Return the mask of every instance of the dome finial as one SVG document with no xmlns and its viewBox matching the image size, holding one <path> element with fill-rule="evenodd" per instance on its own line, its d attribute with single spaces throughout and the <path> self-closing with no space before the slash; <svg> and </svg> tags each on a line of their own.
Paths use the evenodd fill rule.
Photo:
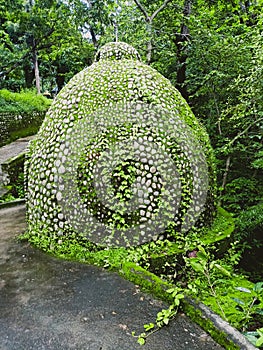
<svg viewBox="0 0 263 350">
<path fill-rule="evenodd" d="M 95 57 L 95 61 L 97 62 L 103 60 L 115 60 L 128 59 L 141 61 L 140 55 L 139 54 L 137 50 L 130 45 L 126 43 L 122 42 L 110 42 L 100 48 Z"/>
</svg>

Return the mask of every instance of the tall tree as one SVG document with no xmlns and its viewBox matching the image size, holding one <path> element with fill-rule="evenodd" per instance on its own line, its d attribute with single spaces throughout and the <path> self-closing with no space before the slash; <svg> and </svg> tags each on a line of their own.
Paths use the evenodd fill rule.
<svg viewBox="0 0 263 350">
<path fill-rule="evenodd" d="M 2 22 L 1 29 L 6 38 L 0 49 L 0 55 L 4 58 L 0 67 L 0 72 L 1 86 L 6 87 L 15 88 L 12 77 L 19 75 L 20 83 L 20 87 L 31 87 L 34 80 L 37 91 L 44 90 L 46 83 L 46 79 L 53 79 L 52 76 L 57 75 L 56 69 L 61 78 L 57 81 L 64 80 L 59 84 L 62 88 L 68 73 L 72 70 L 72 75 L 90 61 L 93 51 L 93 46 L 89 44 L 89 39 L 84 38 L 80 28 L 81 22 L 78 13 L 63 1 L 55 0 L 34 1 L 30 0 L 25 3 L 17 1 L 15 5 L 6 7 L 4 12 L 6 16 Z M 40 75 L 42 75 L 42 82 L 40 82 Z M 65 65 L 65 59 L 67 55 L 67 62 Z M 21 76 L 24 71 L 24 77 Z M 79 61 L 83 58 L 83 62 Z"/>
<path fill-rule="evenodd" d="M 147 32 L 148 36 L 147 49 L 147 63 L 150 64 L 152 60 L 152 53 L 153 49 L 152 38 L 152 30 L 153 22 L 154 20 L 157 16 L 168 4 L 172 0 L 166 0 L 162 3 L 160 7 L 159 7 L 150 15 L 146 9 L 141 3 L 139 0 L 134 0 L 134 1 L 143 15 L 147 24 Z"/>
<path fill-rule="evenodd" d="M 191 35 L 191 43 L 189 47 L 187 63 L 187 80 L 189 92 L 189 101 L 195 113 L 205 124 L 209 132 L 216 153 L 218 164 L 218 177 L 224 204 L 237 209 L 241 209 L 258 202 L 262 185 L 260 164 L 262 143 L 262 104 L 259 102 L 263 92 L 260 84 L 262 68 L 262 21 L 258 15 L 260 2 L 255 2 L 249 6 L 249 13 L 256 21 L 256 25 L 251 24 L 242 2 L 215 1 L 209 3 L 199 0 L 193 3 L 192 14 L 189 24 Z"/>
<path fill-rule="evenodd" d="M 186 73 L 187 51 L 187 44 L 190 39 L 190 34 L 188 26 L 186 22 L 189 18 L 191 14 L 191 10 L 192 2 L 191 0 L 184 0 L 183 14 L 181 26 L 180 33 L 175 33 L 175 43 L 177 50 L 178 67 L 177 72 L 176 81 L 176 85 L 179 90 L 184 98 L 188 101 L 188 94 L 186 80 Z"/>
</svg>

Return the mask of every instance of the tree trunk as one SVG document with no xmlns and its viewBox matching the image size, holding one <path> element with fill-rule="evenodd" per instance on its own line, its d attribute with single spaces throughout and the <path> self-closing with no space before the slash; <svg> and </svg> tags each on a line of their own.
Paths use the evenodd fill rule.
<svg viewBox="0 0 263 350">
<path fill-rule="evenodd" d="M 38 58 L 36 49 L 33 49 L 33 61 L 35 77 L 35 82 L 36 86 L 37 94 L 39 94 L 41 93 L 40 82 L 39 67 L 38 62 Z M 35 47 L 35 46 L 36 45 L 32 46 Z"/>
<path fill-rule="evenodd" d="M 229 156 L 228 155 L 226 162 L 225 171 L 223 175 L 222 185 L 221 188 L 222 186 L 222 191 L 224 191 L 227 181 L 227 178 L 230 168 L 231 157 Z"/>
<path fill-rule="evenodd" d="M 146 60 L 147 58 L 147 63 L 149 66 L 152 61 L 152 52 L 153 48 L 152 41 L 152 24 L 150 21 L 147 25 L 148 38 L 147 49 L 147 53 Z"/>
<path fill-rule="evenodd" d="M 175 43 L 177 50 L 178 69 L 177 70 L 177 82 L 176 86 L 183 96 L 187 101 L 189 96 L 188 93 L 186 85 L 186 66 L 187 54 L 185 48 L 185 44 L 189 39 L 189 30 L 186 24 L 183 22 L 181 26 L 181 29 L 180 34 L 175 34 Z M 184 17 L 186 17 L 190 16 L 191 12 L 191 0 L 185 0 L 183 13 Z"/>
<path fill-rule="evenodd" d="M 98 46 L 98 44 L 95 32 L 94 31 L 92 26 L 89 26 L 89 29 L 91 36 L 94 47 L 97 48 Z"/>
<path fill-rule="evenodd" d="M 25 87 L 28 88 L 32 88 L 34 79 L 34 72 L 32 66 L 32 62 L 28 60 L 26 60 L 25 64 L 23 66 L 24 75 L 25 79 Z"/>
<path fill-rule="evenodd" d="M 134 0 L 137 6 L 144 16 L 147 24 L 147 32 L 148 36 L 147 47 L 147 64 L 150 64 L 152 61 L 153 44 L 152 43 L 152 23 L 155 18 L 168 4 L 172 0 L 165 0 L 161 6 L 151 15 L 148 14 L 146 10 L 140 2 L 140 0 Z"/>
<path fill-rule="evenodd" d="M 67 67 L 65 65 L 58 63 L 57 67 L 56 78 L 56 82 L 59 92 L 62 89 L 65 84 L 65 75 L 68 71 Z"/>
</svg>

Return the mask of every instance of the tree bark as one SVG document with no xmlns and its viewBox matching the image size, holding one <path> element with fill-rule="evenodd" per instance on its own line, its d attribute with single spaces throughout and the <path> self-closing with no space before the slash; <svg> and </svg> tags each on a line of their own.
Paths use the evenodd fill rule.
<svg viewBox="0 0 263 350">
<path fill-rule="evenodd" d="M 23 66 L 24 75 L 25 79 L 25 87 L 28 88 L 32 88 L 34 79 L 34 73 L 32 65 L 32 64 L 33 63 L 28 60 L 26 60 Z"/>
<path fill-rule="evenodd" d="M 97 48 L 98 46 L 98 44 L 95 32 L 94 31 L 92 26 L 90 25 L 89 24 L 89 29 L 91 36 L 94 47 Z"/>
<path fill-rule="evenodd" d="M 35 49 L 33 49 L 33 60 L 34 70 L 35 78 L 35 82 L 37 93 L 38 94 L 42 93 L 41 92 L 40 81 L 39 66 L 38 61 L 37 50 Z M 34 48 L 35 46 L 35 42 L 33 46 Z"/>
<path fill-rule="evenodd" d="M 147 63 L 149 66 L 152 61 L 152 53 L 153 49 L 152 40 L 152 24 L 150 21 L 147 25 L 147 31 L 149 39 L 148 38 L 147 49 L 147 53 L 146 57 L 147 61 Z"/>
<path fill-rule="evenodd" d="M 184 19 L 183 21 L 180 33 L 175 34 L 175 43 L 177 50 L 178 69 L 177 70 L 177 79 L 176 86 L 186 100 L 188 100 L 189 95 L 188 94 L 186 83 L 186 66 L 187 54 L 185 48 L 185 44 L 189 39 L 189 30 L 187 26 L 184 22 Z M 183 16 L 186 17 L 190 16 L 191 12 L 191 0 L 185 0 L 184 5 Z"/>
<path fill-rule="evenodd" d="M 231 158 L 232 157 L 228 156 L 226 162 L 225 171 L 223 175 L 222 186 L 222 191 L 224 191 L 227 181 L 227 177 L 229 172 L 230 166 Z"/>
</svg>

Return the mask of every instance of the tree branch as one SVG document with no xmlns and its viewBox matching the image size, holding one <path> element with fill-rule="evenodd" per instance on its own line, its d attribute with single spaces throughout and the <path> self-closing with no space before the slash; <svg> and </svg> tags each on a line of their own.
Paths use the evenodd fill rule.
<svg viewBox="0 0 263 350">
<path fill-rule="evenodd" d="M 147 12 L 146 10 L 140 2 L 139 0 L 134 0 L 134 1 L 140 10 L 143 14 L 147 22 L 152 23 L 153 19 L 166 7 L 168 3 L 172 1 L 173 0 L 165 0 L 163 4 L 150 16 Z"/>
<path fill-rule="evenodd" d="M 143 14 L 147 22 L 150 22 L 151 21 L 151 17 L 150 17 L 145 9 L 139 1 L 140 0 L 134 0 L 134 1 Z"/>
<path fill-rule="evenodd" d="M 30 55 L 32 51 L 30 50 L 29 52 L 28 50 L 26 54 L 25 54 L 17 61 L 8 69 L 4 71 L 0 72 L 0 78 L 5 76 L 9 74 L 12 71 L 18 67 L 24 60 L 26 58 Z"/>
<path fill-rule="evenodd" d="M 227 182 L 227 177 L 229 172 L 231 159 L 230 154 L 227 158 L 226 163 L 225 170 L 223 175 L 222 186 L 221 185 L 222 189 L 223 190 L 224 190 Z"/>
<path fill-rule="evenodd" d="M 152 59 L 152 53 L 153 49 L 152 40 L 152 23 L 154 19 L 159 13 L 161 11 L 162 11 L 171 0 L 165 0 L 161 6 L 150 16 L 147 12 L 146 10 L 140 2 L 139 0 L 134 0 L 137 6 L 143 14 L 147 23 L 148 23 L 147 28 L 149 39 L 147 45 L 147 63 L 150 64 Z"/>
<path fill-rule="evenodd" d="M 166 7 L 169 2 L 171 2 L 171 0 L 165 0 L 163 4 L 154 12 L 150 18 L 150 22 L 154 21 L 153 20 L 159 13 L 160 12 Z"/>
<path fill-rule="evenodd" d="M 263 119 L 263 118 L 260 118 L 258 119 L 251 124 L 245 129 L 242 131 L 236 136 L 235 136 L 233 140 L 231 140 L 227 146 L 229 147 L 234 144 L 235 141 L 243 135 L 254 125 L 260 121 L 262 121 Z"/>
</svg>

